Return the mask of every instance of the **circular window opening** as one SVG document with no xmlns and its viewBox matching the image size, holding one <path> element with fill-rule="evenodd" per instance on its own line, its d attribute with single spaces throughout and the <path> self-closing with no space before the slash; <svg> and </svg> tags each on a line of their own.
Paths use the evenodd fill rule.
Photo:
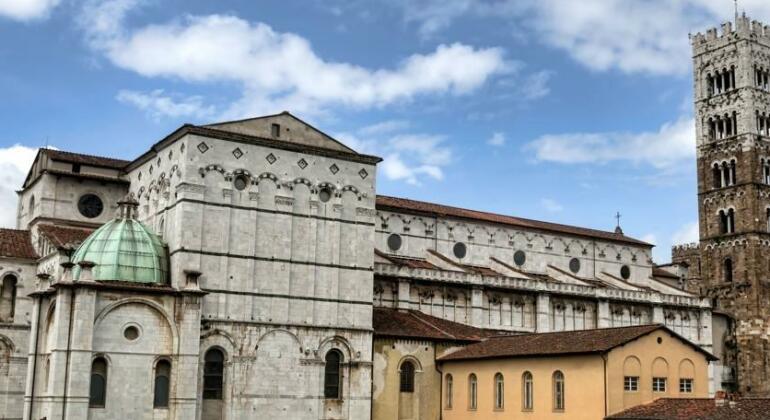
<svg viewBox="0 0 770 420">
<path fill-rule="evenodd" d="M 625 280 L 627 280 L 630 278 L 631 272 L 630 268 L 626 265 L 625 265 L 621 267 L 620 272 L 621 277 Z"/>
<path fill-rule="evenodd" d="M 657 343 L 660 344 L 661 344 L 663 340 L 661 339 L 663 338 L 659 337 L 657 339 Z"/>
<path fill-rule="evenodd" d="M 320 201 L 325 203 L 331 200 L 332 194 L 331 190 L 328 188 L 322 188 L 319 192 L 319 199 Z"/>
<path fill-rule="evenodd" d="M 402 243 L 402 239 L 400 235 L 396 234 L 393 234 L 389 235 L 387 240 L 387 244 L 390 250 L 395 251 L 399 250 L 401 247 Z"/>
<path fill-rule="evenodd" d="M 132 341 L 136 340 L 139 336 L 139 329 L 135 326 L 128 326 L 124 331 L 124 336 L 127 340 Z"/>
<path fill-rule="evenodd" d="M 569 269 L 574 273 L 578 273 L 580 269 L 581 264 L 579 259 L 577 258 L 572 258 L 569 263 Z"/>
<path fill-rule="evenodd" d="M 465 244 L 461 242 L 459 242 L 454 245 L 453 250 L 454 255 L 459 259 L 461 259 L 465 257 L 467 253 L 467 248 Z"/>
<path fill-rule="evenodd" d="M 518 266 L 522 266 L 525 264 L 526 260 L 526 254 L 523 250 L 519 250 L 514 253 L 514 263 Z"/>
<path fill-rule="evenodd" d="M 85 217 L 90 218 L 95 218 L 102 214 L 104 208 L 102 200 L 97 196 L 93 194 L 86 194 L 81 196 L 78 202 L 78 209 L 81 214 Z"/>
<path fill-rule="evenodd" d="M 234 180 L 234 186 L 237 190 L 241 191 L 247 188 L 249 181 L 247 177 L 242 175 L 238 175 Z"/>
</svg>

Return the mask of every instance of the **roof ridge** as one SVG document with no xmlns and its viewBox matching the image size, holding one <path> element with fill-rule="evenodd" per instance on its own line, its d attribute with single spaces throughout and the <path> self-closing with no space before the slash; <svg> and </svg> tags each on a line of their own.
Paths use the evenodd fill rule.
<svg viewBox="0 0 770 420">
<path fill-rule="evenodd" d="M 578 330 L 538 332 L 527 332 L 519 334 L 509 335 L 502 335 L 490 337 L 491 338 L 502 338 L 519 337 L 533 335 L 538 335 L 538 336 L 554 334 L 577 333 L 584 332 L 599 331 L 614 330 L 651 327 L 657 327 L 655 328 L 665 327 L 665 325 L 661 323 L 652 323 L 650 324 L 645 324 L 624 326 L 612 327 L 600 327 Z"/>
<path fill-rule="evenodd" d="M 409 314 L 414 318 L 420 322 L 432 328 L 453 339 L 457 339 L 456 335 L 451 334 L 436 326 L 435 325 L 428 322 L 420 317 L 416 315 L 416 312 L 423 313 L 418 311 L 410 310 Z"/>
<path fill-rule="evenodd" d="M 96 155 L 77 152 L 59 149 L 41 148 L 45 153 L 53 152 L 54 153 L 66 154 L 85 157 L 102 159 L 106 159 L 125 162 L 130 163 L 131 161 L 129 160 L 107 156 Z"/>
</svg>

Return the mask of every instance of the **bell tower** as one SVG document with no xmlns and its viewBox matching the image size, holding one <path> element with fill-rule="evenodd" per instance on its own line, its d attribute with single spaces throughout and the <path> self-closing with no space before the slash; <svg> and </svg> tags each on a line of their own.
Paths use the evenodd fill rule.
<svg viewBox="0 0 770 420">
<path fill-rule="evenodd" d="M 724 341 L 724 372 L 715 379 L 728 389 L 734 389 L 746 395 L 770 395 L 770 44 L 770 27 L 743 16 L 737 17 L 735 24 L 725 22 L 719 32 L 716 28 L 692 36 L 697 146 L 698 196 L 700 243 L 700 292 L 713 299 L 714 310 L 727 313 L 733 321 Z"/>
</svg>

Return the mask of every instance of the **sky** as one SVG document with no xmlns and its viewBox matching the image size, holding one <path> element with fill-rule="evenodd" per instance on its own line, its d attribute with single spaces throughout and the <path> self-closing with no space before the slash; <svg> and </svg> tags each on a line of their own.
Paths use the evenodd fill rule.
<svg viewBox="0 0 770 420">
<path fill-rule="evenodd" d="M 661 264 L 670 260 L 670 245 L 698 240 L 691 60 L 688 33 L 702 32 L 734 17 L 732 0 L 282 0 L 242 1 L 228 0 L 0 0 L 0 199 L 0 226 L 14 227 L 15 195 L 39 146 L 131 160 L 184 123 L 201 124 L 289 111 L 361 152 L 384 157 L 378 169 L 378 193 L 605 230 L 614 230 L 618 211 L 624 233 L 655 244 L 654 259 Z M 752 18 L 770 23 L 770 1 L 741 0 L 738 7 Z"/>
</svg>

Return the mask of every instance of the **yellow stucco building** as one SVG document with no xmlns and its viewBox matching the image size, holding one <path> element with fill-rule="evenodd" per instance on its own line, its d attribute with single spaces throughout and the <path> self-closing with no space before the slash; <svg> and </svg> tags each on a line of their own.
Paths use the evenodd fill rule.
<svg viewBox="0 0 770 420">
<path fill-rule="evenodd" d="M 489 419 L 599 419 L 627 408 L 663 397 L 708 397 L 708 364 L 715 357 L 660 324 L 628 327 L 497 337 L 480 342 L 439 357 L 437 366 L 442 373 L 442 420 Z"/>
</svg>

